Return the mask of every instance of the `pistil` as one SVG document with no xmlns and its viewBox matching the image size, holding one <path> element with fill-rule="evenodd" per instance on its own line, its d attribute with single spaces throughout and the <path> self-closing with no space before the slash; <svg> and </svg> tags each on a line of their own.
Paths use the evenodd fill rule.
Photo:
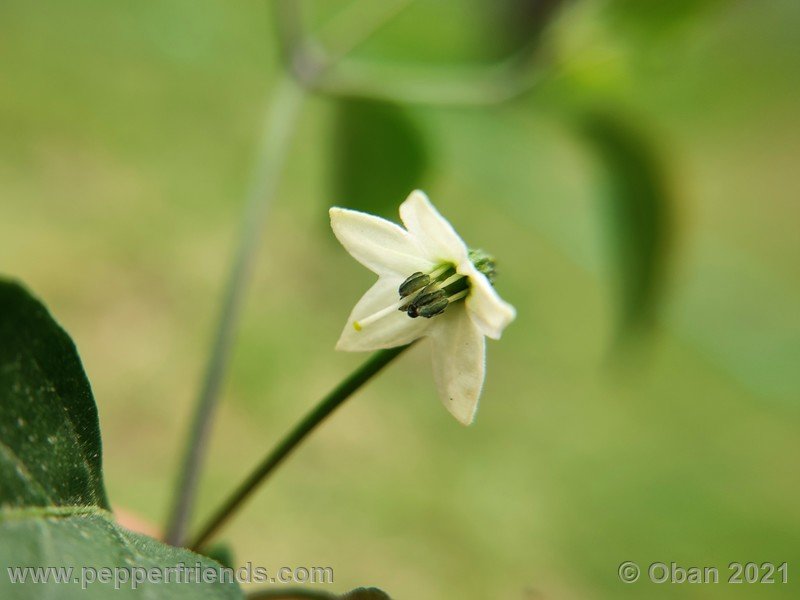
<svg viewBox="0 0 800 600">
<path fill-rule="evenodd" d="M 353 325 L 356 331 L 360 331 L 365 327 L 386 316 L 401 308 L 403 304 L 407 304 L 407 300 L 401 298 L 399 301 L 365 318 L 358 321 L 354 321 Z"/>
</svg>

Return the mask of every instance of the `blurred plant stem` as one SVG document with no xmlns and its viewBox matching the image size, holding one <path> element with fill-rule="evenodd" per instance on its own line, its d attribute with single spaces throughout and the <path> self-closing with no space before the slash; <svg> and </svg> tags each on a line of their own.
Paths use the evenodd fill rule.
<svg viewBox="0 0 800 600">
<path fill-rule="evenodd" d="M 287 67 L 300 82 L 311 91 L 333 96 L 354 97 L 383 101 L 438 106 L 481 106 L 499 104 L 516 98 L 532 88 L 541 81 L 543 72 L 540 63 L 549 63 L 548 57 L 541 52 L 543 39 L 549 26 L 556 18 L 566 0 L 541 0 L 533 15 L 535 22 L 530 27 L 522 48 L 496 63 L 482 66 L 463 67 L 443 66 L 439 67 L 393 66 L 384 63 L 363 62 L 346 57 L 355 44 L 328 50 L 320 37 L 304 32 L 297 2 L 285 0 L 279 14 L 284 21 L 282 42 Z M 366 11 L 368 20 L 381 25 L 411 4 L 412 0 L 394 0 L 375 4 L 384 5 L 381 13 L 373 9 Z M 354 2 L 349 12 L 356 6 L 364 8 L 363 3 Z M 346 27 L 338 27 L 341 32 L 347 31 Z"/>
<path fill-rule="evenodd" d="M 288 152 L 289 140 L 305 97 L 304 89 L 288 74 L 280 79 L 268 108 L 259 151 L 247 196 L 238 247 L 232 262 L 212 345 L 196 405 L 173 502 L 166 526 L 165 541 L 173 545 L 183 545 L 194 505 L 197 488 L 220 391 L 224 380 L 246 289 L 251 277 L 268 209 L 277 190 L 281 171 Z M 399 9 L 389 2 L 389 8 L 365 23 L 351 9 L 334 20 L 336 30 L 348 33 L 346 44 L 339 49 L 337 57 L 341 57 L 367 39 Z M 273 4 L 277 33 L 285 59 L 290 63 L 300 41 L 298 37 L 300 20 L 299 3 L 295 0 L 279 0 Z M 321 76 L 332 62 L 316 70 L 316 76 Z M 396 4 L 405 5 L 411 0 L 395 0 Z"/>
<path fill-rule="evenodd" d="M 336 68 L 349 53 L 356 49 L 411 4 L 415 0 L 384 0 L 380 2 L 365 0 L 352 2 L 330 20 L 315 38 L 304 31 L 301 3 L 296 0 L 278 0 L 273 4 L 279 40 L 285 63 L 290 72 L 300 81 L 313 87 L 324 73 Z"/>
<path fill-rule="evenodd" d="M 174 501 L 165 536 L 165 542 L 179 546 L 184 540 L 193 506 L 200 472 L 218 398 L 228 364 L 244 297 L 253 269 L 268 209 L 277 190 L 279 179 L 288 149 L 289 140 L 304 97 L 302 89 L 289 78 L 284 76 L 278 84 L 267 112 L 258 155 L 254 169 L 245 207 L 238 247 L 232 263 L 209 358 L 197 403 Z"/>
<path fill-rule="evenodd" d="M 407 345 L 376 352 L 361 366 L 335 388 L 285 436 L 215 513 L 188 547 L 199 552 L 203 547 L 226 521 L 239 509 L 244 502 L 300 444 L 307 436 L 354 393 L 411 345 Z"/>
</svg>

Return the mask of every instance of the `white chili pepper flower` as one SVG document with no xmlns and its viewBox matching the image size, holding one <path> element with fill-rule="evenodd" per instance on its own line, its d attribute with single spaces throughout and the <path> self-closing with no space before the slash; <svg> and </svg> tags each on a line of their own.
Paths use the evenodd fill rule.
<svg viewBox="0 0 800 600">
<path fill-rule="evenodd" d="M 370 214 L 336 207 L 330 209 L 331 226 L 338 240 L 355 259 L 378 275 L 379 279 L 364 295 L 354 308 L 337 344 L 337 349 L 348 351 L 370 351 L 404 345 L 422 337 L 431 339 L 434 376 L 441 400 L 457 420 L 466 425 L 473 421 L 485 375 L 485 336 L 498 340 L 503 330 L 515 317 L 515 309 L 500 298 L 493 286 L 494 260 L 482 251 L 469 250 L 447 220 L 442 217 L 422 191 L 413 191 L 400 207 L 400 215 L 405 229 L 392 222 Z"/>
</svg>

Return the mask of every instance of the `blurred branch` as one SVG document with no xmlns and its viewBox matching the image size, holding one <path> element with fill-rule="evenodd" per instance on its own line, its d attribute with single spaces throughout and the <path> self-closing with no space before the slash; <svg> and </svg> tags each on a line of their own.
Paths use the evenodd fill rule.
<svg viewBox="0 0 800 600">
<path fill-rule="evenodd" d="M 181 470 L 176 495 L 166 530 L 165 541 L 176 546 L 183 542 L 194 503 L 196 490 L 218 398 L 227 367 L 246 289 L 254 268 L 255 259 L 268 209 L 274 196 L 287 152 L 289 139 L 302 102 L 302 90 L 290 79 L 284 78 L 278 86 L 267 112 L 260 145 L 246 201 L 238 247 L 232 263 L 209 359 L 202 384 Z"/>
<path fill-rule="evenodd" d="M 535 86 L 541 78 L 541 74 L 524 66 L 515 58 L 491 66 L 456 69 L 452 67 L 401 69 L 353 61 L 339 67 L 334 75 L 321 78 L 313 89 L 318 92 L 339 96 L 354 96 L 386 101 L 437 106 L 475 106 L 499 104 L 517 97 Z"/>
<path fill-rule="evenodd" d="M 370 39 L 404 10 L 412 4 L 415 0 L 385 0 L 378 2 L 371 0 L 354 1 L 332 19 L 319 31 L 317 39 L 327 48 L 327 63 L 330 67 L 334 67 L 353 51 Z"/>
<path fill-rule="evenodd" d="M 528 22 L 527 41 L 521 50 L 493 65 L 457 68 L 449 67 L 392 66 L 342 58 L 365 40 L 350 38 L 347 44 L 337 50 L 329 50 L 310 33 L 304 31 L 297 1 L 282 0 L 278 11 L 285 64 L 294 77 L 311 91 L 338 96 L 354 96 L 386 101 L 419 104 L 461 106 L 498 104 L 513 99 L 534 87 L 542 78 L 541 65 L 549 61 L 540 51 L 543 34 L 566 0 L 527 0 L 527 8 L 523 17 Z M 367 6 L 381 5 L 384 12 L 367 13 L 377 28 L 410 4 L 411 0 L 396 0 L 385 4 L 369 2 Z M 351 24 L 364 17 L 364 11 L 357 14 L 353 7 L 364 7 L 356 1 L 338 20 L 345 21 L 353 13 Z M 340 26 L 341 31 L 353 28 Z"/>
<path fill-rule="evenodd" d="M 354 1 L 326 24 L 315 38 L 304 32 L 301 4 L 299 0 L 278 0 L 273 4 L 278 38 L 284 63 L 288 71 L 303 85 L 311 89 L 316 89 L 323 77 L 334 68 L 351 52 L 367 41 L 385 25 L 411 4 L 415 0 Z M 334 45 L 332 49 L 324 47 L 319 38 L 332 38 Z"/>
<path fill-rule="evenodd" d="M 211 350 L 197 402 L 174 500 L 166 527 L 165 542 L 175 545 L 183 544 L 193 508 L 201 469 L 222 384 L 225 376 L 246 289 L 251 277 L 268 209 L 276 192 L 281 171 L 288 149 L 288 142 L 304 97 L 303 90 L 286 76 L 281 82 L 268 109 L 259 152 L 247 197 L 237 251 L 232 262 Z M 306 74 L 307 84 L 313 85 L 315 78 L 368 38 L 411 0 L 397 0 L 388 4 L 392 10 L 381 10 L 373 19 L 354 18 L 352 10 L 340 15 L 333 24 L 335 30 L 346 33 L 346 41 L 324 66 Z M 274 4 L 279 42 L 284 56 L 301 41 L 301 24 L 300 4 L 299 0 L 276 0 Z"/>
</svg>

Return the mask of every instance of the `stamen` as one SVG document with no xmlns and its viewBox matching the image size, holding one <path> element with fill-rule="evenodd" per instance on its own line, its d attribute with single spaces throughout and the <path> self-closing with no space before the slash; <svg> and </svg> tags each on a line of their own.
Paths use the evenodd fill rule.
<svg viewBox="0 0 800 600">
<path fill-rule="evenodd" d="M 436 280 L 443 274 L 449 270 L 453 268 L 452 265 L 444 264 L 429 274 L 431 280 Z"/>
<path fill-rule="evenodd" d="M 467 288 L 453 295 L 448 298 L 448 302 L 452 303 L 457 301 L 460 300 L 468 295 L 470 290 Z"/>
<path fill-rule="evenodd" d="M 424 288 L 429 285 L 431 280 L 430 276 L 421 272 L 416 272 L 406 279 L 399 287 L 398 292 L 400 297 L 404 298 Z"/>
<path fill-rule="evenodd" d="M 449 303 L 448 299 L 444 297 L 439 297 L 438 299 L 434 299 L 424 304 L 411 306 L 408 311 L 409 317 L 414 318 L 421 316 L 427 318 L 432 318 L 432 317 L 442 313 L 447 307 Z"/>
<path fill-rule="evenodd" d="M 467 277 L 460 277 L 451 283 L 449 282 L 442 287 L 448 295 L 448 296 L 452 296 L 464 290 L 469 290 L 469 282 Z"/>
<path fill-rule="evenodd" d="M 444 264 L 428 274 L 416 272 L 407 278 L 398 288 L 398 293 L 400 297 L 398 301 L 362 319 L 353 322 L 354 328 L 359 331 L 398 310 L 407 313 L 410 318 L 424 317 L 431 318 L 445 311 L 449 304 L 460 300 L 469 294 L 469 283 L 467 277 L 458 273 L 453 265 Z"/>
<path fill-rule="evenodd" d="M 446 307 L 448 303 L 445 290 L 440 289 L 436 289 L 429 292 L 425 292 L 419 295 L 409 306 L 407 310 L 408 316 L 415 319 L 419 316 L 424 316 L 428 318 L 443 311 Z"/>
<path fill-rule="evenodd" d="M 454 283 L 465 277 L 466 276 L 460 275 L 462 274 L 455 273 L 444 281 L 444 282 L 440 284 L 441 289 L 442 288 L 446 288 L 453 283 Z"/>
</svg>

